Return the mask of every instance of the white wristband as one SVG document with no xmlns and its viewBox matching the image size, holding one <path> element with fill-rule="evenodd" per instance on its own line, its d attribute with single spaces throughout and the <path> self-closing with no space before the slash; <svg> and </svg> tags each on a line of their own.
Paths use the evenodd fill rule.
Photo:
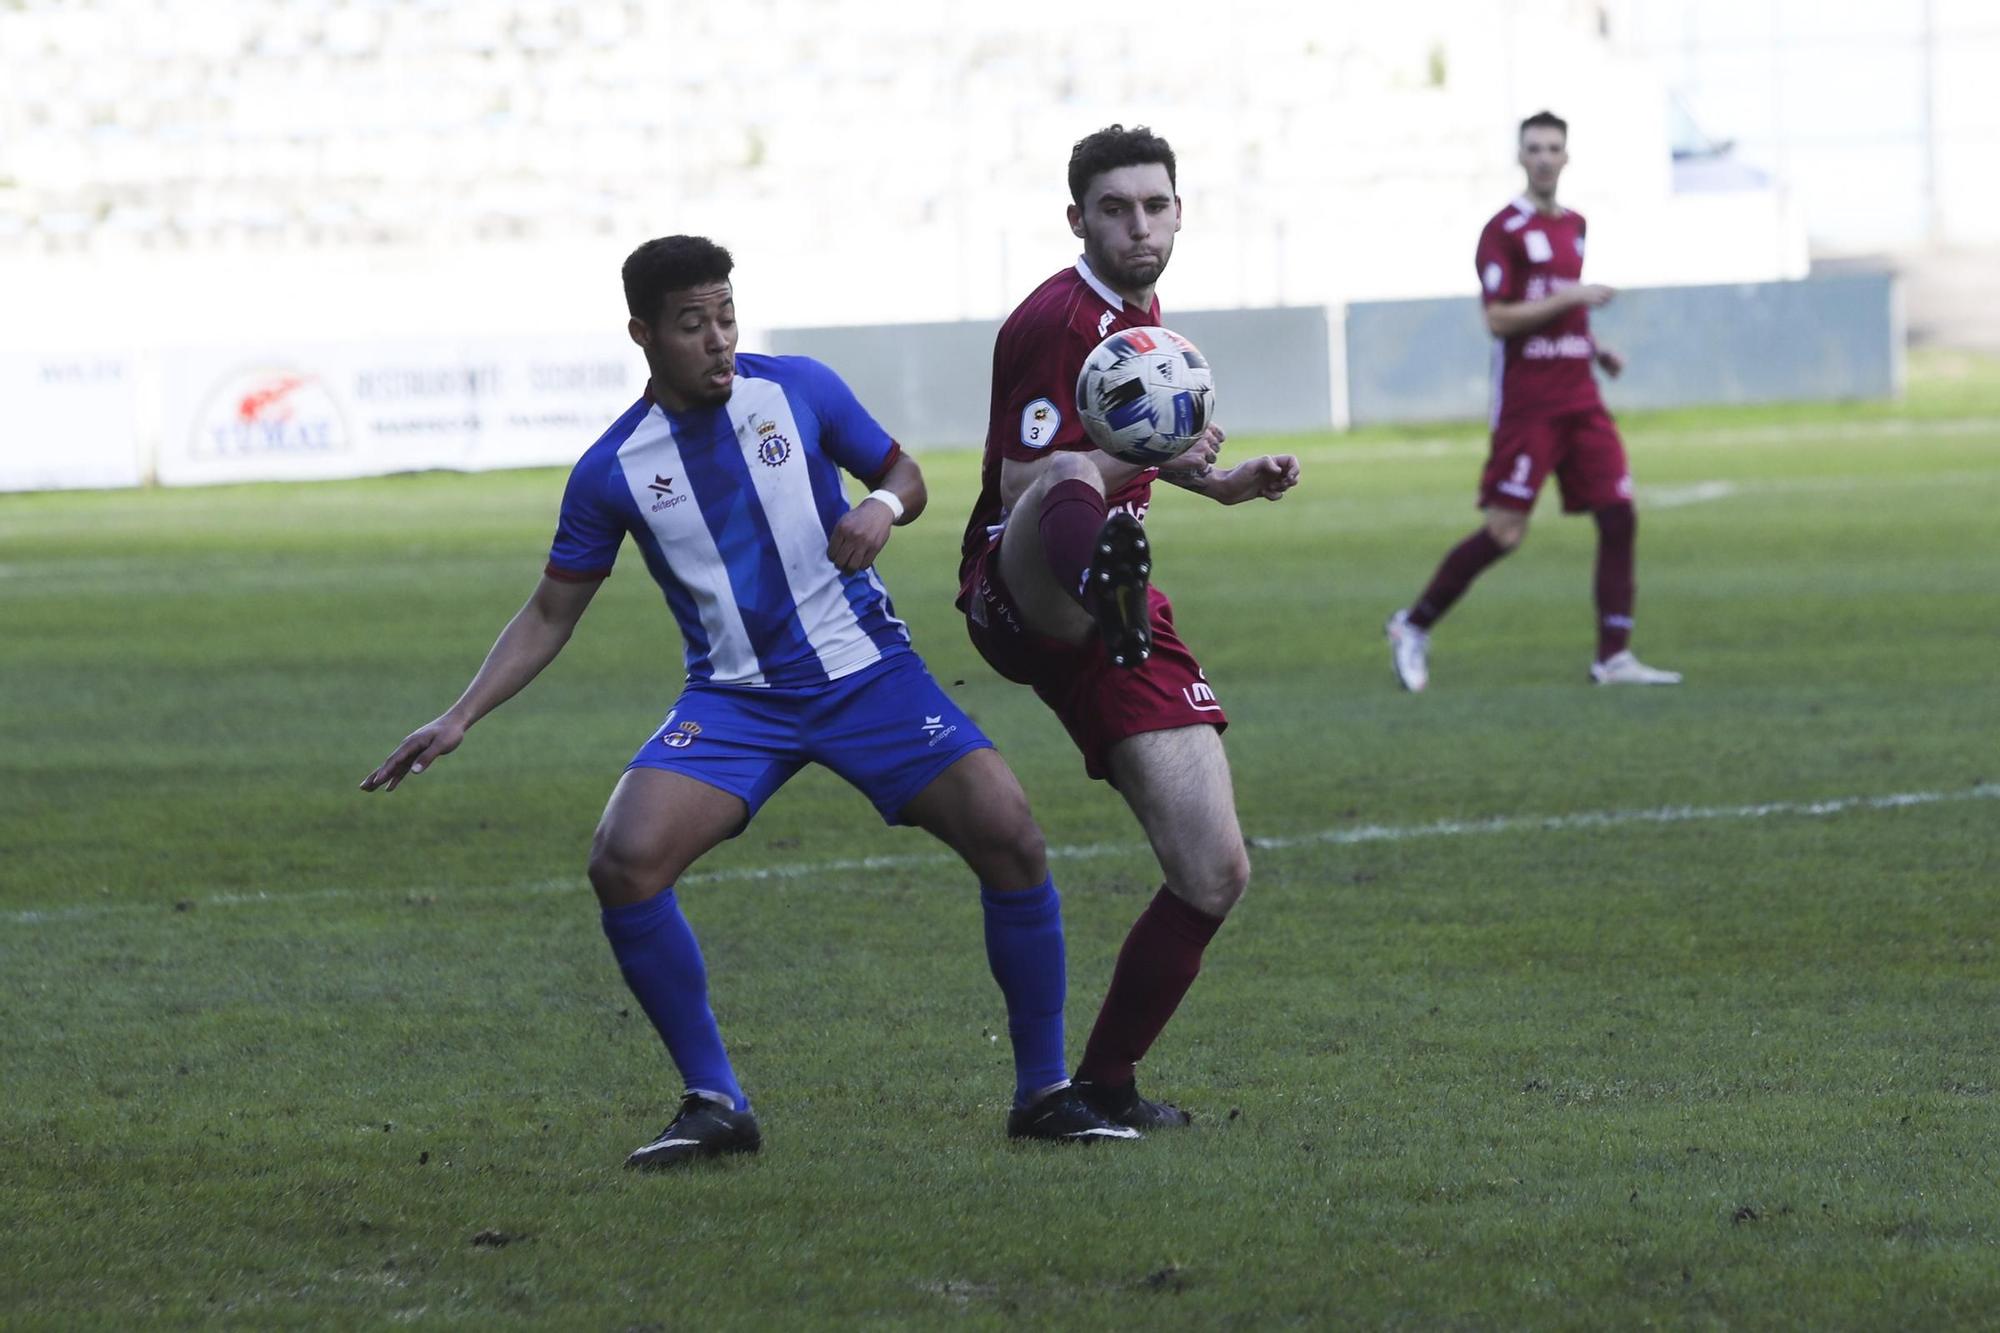
<svg viewBox="0 0 2000 1333">
<path fill-rule="evenodd" d="M 877 489 L 870 492 L 866 499 L 878 500 L 892 512 L 892 521 L 900 521 L 905 513 L 904 503 L 895 493 L 887 489 Z"/>
</svg>

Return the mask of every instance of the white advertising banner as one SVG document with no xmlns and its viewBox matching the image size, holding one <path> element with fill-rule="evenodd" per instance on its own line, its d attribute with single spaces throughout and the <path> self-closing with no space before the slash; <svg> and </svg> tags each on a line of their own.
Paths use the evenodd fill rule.
<svg viewBox="0 0 2000 1333">
<path fill-rule="evenodd" d="M 134 487 L 144 479 L 139 442 L 137 367 L 130 356 L 85 354 L 66 355 L 0 351 L 0 492 L 69 488 Z"/>
<path fill-rule="evenodd" d="M 590 336 L 301 345 L 250 352 L 226 349 L 180 350 L 166 356 L 156 479 L 168 486 L 258 480 L 312 480 L 430 469 L 476 470 L 571 463 L 642 393 L 645 367 L 636 349 L 620 336 Z"/>
</svg>

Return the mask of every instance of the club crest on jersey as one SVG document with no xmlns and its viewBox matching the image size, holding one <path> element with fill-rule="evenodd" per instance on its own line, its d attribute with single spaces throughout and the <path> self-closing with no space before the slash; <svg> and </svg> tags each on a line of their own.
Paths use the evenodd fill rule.
<svg viewBox="0 0 2000 1333">
<path fill-rule="evenodd" d="M 1530 230 L 1521 234 L 1527 258 L 1532 262 L 1539 263 L 1549 262 L 1553 257 L 1553 250 L 1548 236 L 1544 231 Z"/>
<path fill-rule="evenodd" d="M 744 430 L 755 430 L 757 437 L 757 456 L 766 466 L 779 467 L 787 461 L 792 451 L 792 445 L 788 438 L 781 433 L 778 422 L 752 414 L 744 424 Z"/>
<path fill-rule="evenodd" d="M 779 433 L 775 423 L 765 422 L 760 427 L 759 459 L 767 466 L 778 467 L 788 461 L 792 448 L 791 443 L 783 434 Z"/>
<path fill-rule="evenodd" d="M 1062 418 L 1060 410 L 1048 398 L 1038 398 L 1030 403 L 1023 409 L 1021 421 L 1021 443 L 1026 447 L 1038 449 L 1048 447 L 1060 426 Z"/>
</svg>

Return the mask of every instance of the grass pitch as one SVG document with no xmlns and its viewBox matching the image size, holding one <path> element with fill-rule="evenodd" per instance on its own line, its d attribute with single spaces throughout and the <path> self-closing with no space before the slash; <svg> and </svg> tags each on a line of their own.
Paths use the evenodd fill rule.
<svg viewBox="0 0 2000 1333">
<path fill-rule="evenodd" d="M 1142 1077 L 1200 1119 L 1130 1150 L 1056 1151 L 1002 1140 L 1009 1058 L 968 877 L 917 832 L 883 829 L 859 795 L 809 772 L 681 886 L 710 962 L 716 1007 L 767 1131 L 760 1159 L 661 1179 L 618 1166 L 669 1114 L 677 1084 L 616 974 L 581 873 L 590 828 L 623 762 L 674 697 L 680 652 L 671 621 L 631 552 L 557 665 L 436 769 L 384 798 L 353 786 L 405 732 L 446 707 L 537 576 L 562 480 L 557 471 L 177 492 L 0 497 L 0 1322 L 10 1326 L 496 1324 L 596 1327 L 938 1326 L 1973 1326 L 2000 1310 L 1999 955 L 2000 388 L 1976 375 L 1924 380 L 1904 405 L 1673 414 L 1627 421 L 1641 500 L 1639 651 L 1689 676 L 1677 691 L 1588 688 L 1591 528 L 1544 507 L 1526 548 L 1490 572 L 1437 634 L 1430 694 L 1396 691 L 1378 629 L 1466 530 L 1482 438 L 1470 428 L 1297 441 L 1306 480 L 1285 503 L 1224 510 L 1164 488 L 1154 514 L 1162 583 L 1235 721 L 1228 738 L 1256 869 L 1251 892 Z M 976 480 L 971 455 L 930 453 L 931 514 L 893 539 L 883 569 L 923 653 L 1014 762 L 1054 845 L 1069 927 L 1074 1052 L 1155 872 L 1127 813 L 1082 771 L 1055 721 L 973 656 L 950 604 L 958 526 Z"/>
</svg>

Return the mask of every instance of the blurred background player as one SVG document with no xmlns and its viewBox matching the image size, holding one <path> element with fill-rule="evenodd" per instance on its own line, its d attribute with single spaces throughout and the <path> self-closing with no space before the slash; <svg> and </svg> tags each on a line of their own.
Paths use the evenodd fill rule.
<svg viewBox="0 0 2000 1333">
<path fill-rule="evenodd" d="M 1164 469 L 1141 468 L 1096 450 L 1077 419 L 1074 390 L 1084 359 L 1108 333 L 1162 322 L 1154 288 L 1171 255 L 1181 216 L 1172 149 L 1147 129 L 1113 125 L 1076 143 L 1069 165 L 1069 227 L 1083 241 L 1083 255 L 1035 289 L 1008 318 L 997 336 L 981 492 L 965 533 L 959 600 L 974 644 L 1000 675 L 1031 687 L 1065 724 L 1093 778 L 1109 778 L 1137 815 L 1162 866 L 1166 883 L 1131 929 L 1076 1075 L 1075 1087 L 1099 1113 L 1134 1129 L 1188 1123 L 1184 1111 L 1139 1096 L 1134 1072 L 1198 974 L 1205 948 L 1246 887 L 1249 869 L 1220 734 L 1227 719 L 1198 662 L 1175 634 L 1169 600 L 1149 582 L 1151 556 L 1143 525 L 1155 477 L 1225 504 L 1281 497 L 1299 479 L 1298 463 L 1289 456 L 1259 457 L 1222 471 L 1213 466 L 1224 433 L 1211 426 L 1196 445 Z"/>
<path fill-rule="evenodd" d="M 1538 490 L 1553 471 L 1566 513 L 1590 512 L 1599 532 L 1594 591 L 1598 622 L 1597 650 L 1588 675 L 1598 684 L 1677 685 L 1681 675 L 1646 666 L 1629 649 L 1634 610 L 1636 516 L 1626 455 L 1614 423 L 1603 405 L 1592 371 L 1593 362 L 1615 379 L 1624 366 L 1616 353 L 1593 342 L 1587 312 L 1612 300 L 1612 288 L 1581 282 L 1586 226 L 1583 216 L 1556 203 L 1556 187 L 1567 160 L 1566 122 L 1546 110 L 1521 122 L 1518 159 L 1526 174 L 1526 191 L 1485 224 L 1475 256 L 1495 362 L 1489 458 L 1479 488 L 1485 524 L 1449 552 L 1415 604 L 1394 613 L 1385 626 L 1396 676 L 1413 693 L 1427 687 L 1429 633 L 1483 570 L 1522 544 Z"/>
<path fill-rule="evenodd" d="M 648 1169 L 760 1148 L 760 1130 L 727 1055 L 708 1001 L 704 961 L 672 886 L 701 855 L 742 830 L 767 798 L 809 761 L 825 764 L 869 797 L 886 822 L 919 825 L 958 852 L 980 880 L 989 964 L 1006 1000 L 1018 1079 L 1009 1135 L 1050 1139 L 1137 1138 L 1091 1111 L 1069 1088 L 1064 1061 L 1065 958 L 1059 899 L 1046 865 L 1043 838 L 1014 775 L 973 722 L 935 685 L 871 567 L 896 524 L 914 521 L 927 501 L 920 470 L 825 365 L 804 357 L 739 356 L 729 252 L 702 237 L 674 236 L 642 244 L 623 266 L 631 340 L 642 348 L 651 377 L 645 393 L 573 467 L 545 575 L 452 709 L 408 737 L 361 787 L 389 790 L 458 747 L 468 727 L 526 685 L 559 654 L 631 533 L 686 641 L 687 684 L 659 731 L 642 746 L 613 792 L 595 835 L 589 867 L 606 934 L 628 984 L 660 1034 L 687 1088 L 678 1115 L 656 1139 L 631 1153 L 626 1165 Z M 839 468 L 876 489 L 850 509 Z"/>
</svg>

